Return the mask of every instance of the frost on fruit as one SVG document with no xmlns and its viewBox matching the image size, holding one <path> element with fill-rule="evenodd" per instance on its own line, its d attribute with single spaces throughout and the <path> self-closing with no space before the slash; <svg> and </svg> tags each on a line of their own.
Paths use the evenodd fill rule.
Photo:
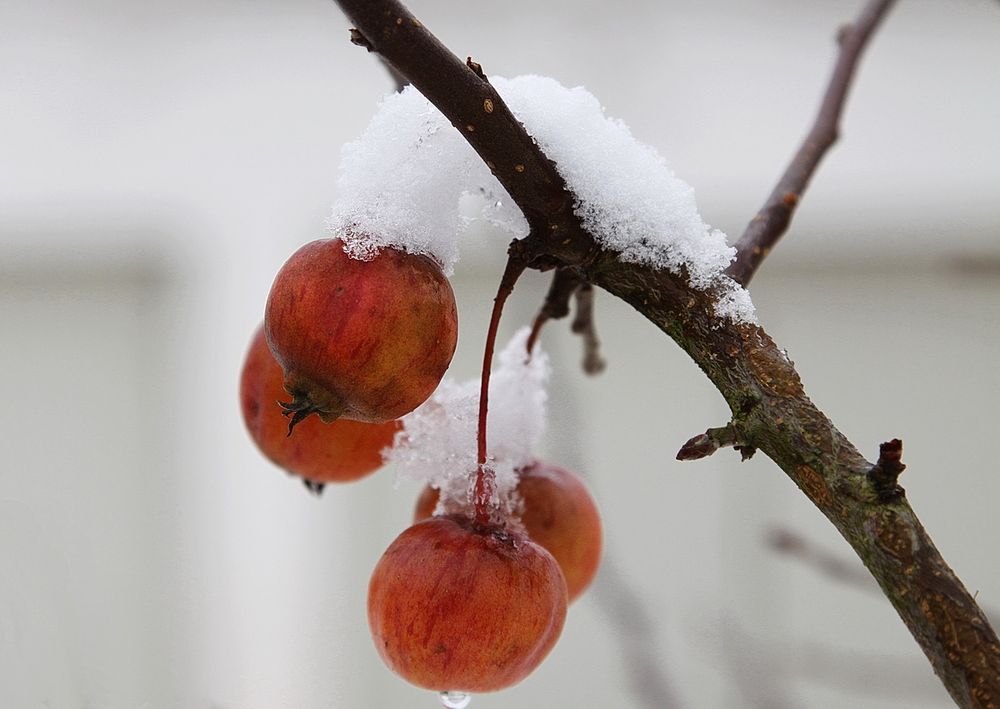
<svg viewBox="0 0 1000 709">
<path fill-rule="evenodd" d="M 716 290 L 721 298 L 715 313 L 738 323 L 755 321 L 754 308 L 745 290 L 722 273 L 736 254 L 721 232 L 706 225 L 699 215 L 693 189 L 673 173 L 656 150 L 636 140 L 622 121 L 607 117 L 597 99 L 582 87 L 568 89 L 549 77 L 525 76 L 509 80 L 490 76 L 491 82 L 558 170 L 577 199 L 576 213 L 602 246 L 620 253 L 623 260 L 686 272 L 695 288 Z M 527 223 L 513 201 L 457 130 L 416 89 L 410 87 L 385 99 L 361 138 L 344 147 L 330 225 L 346 241 L 353 256 L 368 258 L 385 245 L 434 256 L 449 275 L 459 257 L 456 236 L 467 224 L 458 206 L 464 195 L 481 196 L 481 216 L 519 237 L 527 235 Z"/>
<path fill-rule="evenodd" d="M 394 463 L 399 477 L 427 483 L 441 491 L 439 510 L 460 510 L 471 504 L 474 473 L 477 468 L 476 445 L 480 382 L 479 378 L 460 384 L 448 379 L 443 380 L 430 399 L 403 419 L 403 430 L 398 433 L 393 448 L 385 453 L 386 462 Z M 491 376 L 487 438 L 489 444 L 488 463 L 496 472 L 495 506 L 516 504 L 512 494 L 518 483 L 517 469 L 535 461 L 538 444 L 545 430 L 547 395 L 545 387 L 550 371 L 548 357 L 537 346 L 529 362 L 525 353 L 529 327 L 519 330 L 497 357 L 497 365 Z"/>
</svg>

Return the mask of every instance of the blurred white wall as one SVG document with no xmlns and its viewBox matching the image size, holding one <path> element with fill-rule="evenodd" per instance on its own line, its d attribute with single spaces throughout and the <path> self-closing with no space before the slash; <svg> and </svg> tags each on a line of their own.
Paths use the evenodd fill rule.
<svg viewBox="0 0 1000 709">
<path fill-rule="evenodd" d="M 180 2 L 158 6 L 117 0 L 0 2 L 0 407 L 0 707 L 77 709 L 435 706 L 435 699 L 390 676 L 372 649 L 363 612 L 368 573 L 385 547 L 407 523 L 415 490 L 394 487 L 391 470 L 314 499 L 260 458 L 244 433 L 236 404 L 237 370 L 274 273 L 295 246 L 322 234 L 341 144 L 359 134 L 390 82 L 373 59 L 346 41 L 348 24 L 329 2 Z M 1000 63 L 1000 7 L 991 0 L 909 0 L 895 9 L 863 64 L 844 126 L 844 138 L 819 171 L 790 235 L 763 269 L 752 289 L 763 323 L 795 360 L 815 401 L 869 454 L 890 437 L 904 438 L 908 496 L 950 562 L 984 602 L 1000 608 L 994 503 L 1000 491 L 988 448 L 995 418 L 1000 210 L 1000 87 L 991 69 Z M 578 344 L 562 324 L 552 324 L 543 341 L 556 361 L 549 456 L 587 474 L 604 510 L 609 562 L 594 591 L 573 607 L 562 641 L 537 673 L 508 693 L 475 699 L 477 707 L 658 706 L 640 693 L 644 657 L 685 707 L 894 707 L 948 704 L 899 620 L 879 597 L 845 586 L 766 549 L 767 530 L 784 526 L 849 559 L 831 527 L 763 455 L 741 465 L 728 454 L 681 466 L 672 456 L 686 438 L 727 418 L 721 398 L 676 347 L 623 305 L 599 296 L 598 323 L 610 369 L 593 381 L 577 372 Z M 492 74 L 540 73 L 589 88 L 696 188 L 705 219 L 735 236 L 760 204 L 804 132 L 833 61 L 835 30 L 861 3 L 781 0 L 612 4 L 513 0 L 479 6 L 415 0 L 410 8 L 462 57 L 471 54 Z M 456 277 L 463 329 L 453 375 L 474 377 L 505 239 L 485 236 L 468 247 Z M 509 306 L 504 333 L 527 321 L 543 295 L 547 279 L 530 273 Z M 621 624 L 628 594 L 638 599 L 648 635 Z"/>
</svg>

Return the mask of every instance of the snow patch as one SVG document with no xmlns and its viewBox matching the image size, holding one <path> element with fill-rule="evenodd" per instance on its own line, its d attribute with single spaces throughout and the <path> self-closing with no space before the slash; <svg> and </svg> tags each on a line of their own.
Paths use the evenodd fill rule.
<svg viewBox="0 0 1000 709">
<path fill-rule="evenodd" d="M 460 384 L 445 378 L 429 400 L 402 419 L 403 429 L 397 433 L 393 447 L 384 453 L 385 461 L 396 465 L 397 474 L 402 478 L 426 483 L 441 491 L 437 512 L 456 512 L 471 509 L 473 489 L 477 467 L 477 431 L 480 382 L 477 378 Z M 514 493 L 519 477 L 517 470 L 536 460 L 536 450 L 545 430 L 547 398 L 546 385 L 550 372 L 549 358 L 536 346 L 531 359 L 527 359 L 526 344 L 531 329 L 525 327 L 520 329 L 496 358 L 496 365 L 491 375 L 487 430 L 488 464 L 495 471 L 496 487 L 493 503 L 509 515 L 518 503 Z"/>
<path fill-rule="evenodd" d="M 603 247 L 618 252 L 623 260 L 686 273 L 694 288 L 719 291 L 718 316 L 739 323 L 755 322 L 754 308 L 746 291 L 723 273 L 736 254 L 721 231 L 708 227 L 700 217 L 692 187 L 676 176 L 656 150 L 635 139 L 624 122 L 606 116 L 598 100 L 582 87 L 568 89 L 549 77 L 523 76 L 511 80 L 491 76 L 492 84 L 559 172 L 576 198 L 575 213 Z M 509 195 L 451 123 L 414 88 L 386 97 L 361 138 L 343 147 L 336 197 L 329 223 L 355 257 L 365 259 L 387 246 L 435 256 L 449 276 L 459 258 L 457 236 L 471 221 L 460 214 L 459 203 L 464 195 L 481 198 L 481 217 L 519 237 L 527 235 L 527 222 Z"/>
</svg>

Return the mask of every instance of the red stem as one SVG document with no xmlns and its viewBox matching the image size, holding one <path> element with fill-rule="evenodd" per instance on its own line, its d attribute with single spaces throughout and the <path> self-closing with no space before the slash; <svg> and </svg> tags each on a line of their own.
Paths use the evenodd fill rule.
<svg viewBox="0 0 1000 709">
<path fill-rule="evenodd" d="M 475 518 L 477 523 L 485 525 L 490 523 L 490 501 L 495 484 L 495 476 L 493 471 L 486 468 L 487 450 L 486 430 L 487 426 L 488 395 L 492 361 L 499 322 L 505 301 L 511 293 L 517 280 L 526 268 L 525 262 L 511 255 L 508 259 L 495 299 L 486 339 L 481 380 L 480 401 L 478 423 L 477 473 L 474 491 Z"/>
</svg>

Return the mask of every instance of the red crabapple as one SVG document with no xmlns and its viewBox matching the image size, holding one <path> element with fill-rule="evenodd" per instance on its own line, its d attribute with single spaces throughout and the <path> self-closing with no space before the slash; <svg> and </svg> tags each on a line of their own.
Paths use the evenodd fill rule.
<svg viewBox="0 0 1000 709">
<path fill-rule="evenodd" d="M 521 522 L 530 538 L 550 552 L 559 564 L 566 580 L 570 602 L 575 600 L 590 584 L 597 572 L 602 552 L 602 523 L 595 501 L 580 478 L 571 472 L 546 463 L 536 462 L 519 470 L 520 478 L 516 489 L 522 500 Z M 438 491 L 427 486 L 419 497 L 414 516 L 415 522 L 432 516 L 439 497 Z"/>
<path fill-rule="evenodd" d="M 369 624 L 378 653 L 392 670 L 416 686 L 441 691 L 488 692 L 502 689 L 523 680 L 546 656 L 562 631 L 568 602 L 565 580 L 553 556 L 519 532 L 496 526 L 481 526 L 462 515 L 428 519 L 407 529 L 391 544 L 376 566 L 369 585 L 368 602 Z"/>
<path fill-rule="evenodd" d="M 417 407 L 433 392 L 450 363 L 457 341 L 457 314 L 453 291 L 437 262 L 429 257 L 386 247 L 368 262 L 349 257 L 340 238 L 313 241 L 296 251 L 277 274 L 266 304 L 265 329 L 268 345 L 285 373 L 284 388 L 293 396 L 293 403 L 284 405 L 294 425 L 313 412 L 328 422 L 341 418 L 377 423 L 396 419 Z"/>
<path fill-rule="evenodd" d="M 316 417 L 304 421 L 296 428 L 294 436 L 287 436 L 287 422 L 277 401 L 287 396 L 283 387 L 284 373 L 268 348 L 262 326 L 255 333 L 246 356 L 240 380 L 240 400 L 244 421 L 250 434 L 262 453 L 278 466 L 313 483 L 344 482 L 355 480 L 372 473 L 382 465 L 382 450 L 392 445 L 394 436 L 402 424 L 395 420 L 380 424 L 365 423 L 342 419 L 326 425 Z"/>
</svg>

